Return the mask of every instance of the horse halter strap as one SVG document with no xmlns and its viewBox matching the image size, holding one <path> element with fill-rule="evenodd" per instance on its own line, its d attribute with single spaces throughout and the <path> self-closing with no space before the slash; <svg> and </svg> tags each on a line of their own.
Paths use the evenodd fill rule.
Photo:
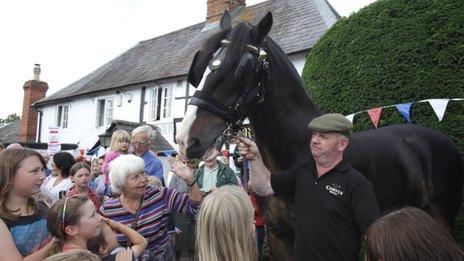
<svg viewBox="0 0 464 261">
<path fill-rule="evenodd" d="M 256 104 L 261 105 L 265 100 L 265 88 L 266 84 L 270 79 L 270 72 L 269 63 L 267 60 L 267 52 L 262 48 L 247 44 L 247 50 L 258 56 L 258 65 L 254 70 L 254 75 L 252 83 L 249 85 L 232 106 L 227 106 L 216 99 L 209 93 L 199 90 L 195 92 L 189 104 L 195 105 L 220 117 L 226 121 L 226 128 L 223 134 L 224 137 L 228 139 L 235 135 L 246 117 L 244 113 L 240 111 L 243 105 L 247 104 L 253 100 L 258 99 Z M 230 45 L 230 41 L 223 39 L 220 44 L 226 47 Z M 215 66 L 214 59 L 212 65 Z"/>
</svg>

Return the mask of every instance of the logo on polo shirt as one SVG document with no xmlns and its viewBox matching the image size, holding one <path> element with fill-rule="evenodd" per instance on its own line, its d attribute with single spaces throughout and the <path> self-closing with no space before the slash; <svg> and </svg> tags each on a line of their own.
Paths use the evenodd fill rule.
<svg viewBox="0 0 464 261">
<path fill-rule="evenodd" d="M 341 190 L 341 186 L 334 183 L 331 184 L 333 185 L 328 185 L 326 186 L 326 190 L 330 193 L 336 196 L 341 196 L 345 193 Z"/>
</svg>

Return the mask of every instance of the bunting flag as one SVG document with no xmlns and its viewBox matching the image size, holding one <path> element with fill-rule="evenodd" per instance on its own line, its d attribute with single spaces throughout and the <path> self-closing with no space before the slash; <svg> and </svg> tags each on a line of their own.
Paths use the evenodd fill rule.
<svg viewBox="0 0 464 261">
<path fill-rule="evenodd" d="M 411 102 L 407 103 L 399 104 L 395 105 L 395 106 L 397 109 L 408 122 L 411 123 L 410 114 L 410 109 L 413 103 Z"/>
<path fill-rule="evenodd" d="M 382 110 L 385 108 L 395 107 L 410 124 L 411 122 L 411 117 L 410 113 L 412 105 L 416 103 L 421 103 L 428 102 L 433 109 L 439 121 L 441 122 L 443 118 L 448 105 L 449 101 L 464 101 L 464 98 L 452 98 L 448 99 L 430 99 L 413 102 L 411 102 L 400 104 L 390 105 L 371 109 L 350 114 L 345 117 L 353 123 L 355 115 L 360 113 L 364 113 L 367 111 L 373 124 L 377 129 L 380 119 Z"/>
<path fill-rule="evenodd" d="M 376 129 L 378 126 L 378 125 L 380 118 L 382 110 L 382 107 L 377 107 L 379 108 L 373 108 L 369 110 L 368 111 L 369 117 L 370 115 L 371 120 L 375 127 Z"/>
<path fill-rule="evenodd" d="M 352 123 L 353 123 L 355 114 L 354 113 L 346 116 L 345 117 Z"/>
<path fill-rule="evenodd" d="M 441 122 L 444 116 L 444 114 L 446 110 L 449 99 L 429 99 L 428 101 L 433 109 L 439 121 L 440 122 Z"/>
</svg>

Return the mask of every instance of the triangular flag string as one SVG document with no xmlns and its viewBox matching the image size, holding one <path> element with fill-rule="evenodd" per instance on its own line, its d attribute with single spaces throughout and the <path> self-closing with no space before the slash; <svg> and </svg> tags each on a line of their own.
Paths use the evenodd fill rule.
<svg viewBox="0 0 464 261">
<path fill-rule="evenodd" d="M 371 119 L 371 120 L 375 127 L 376 129 L 378 126 L 378 124 L 380 119 L 381 113 L 383 108 L 381 107 L 377 107 L 379 108 L 375 108 L 368 110 L 368 113 Z"/>
<path fill-rule="evenodd" d="M 430 99 L 428 101 L 432 107 L 439 121 L 440 122 L 441 122 L 444 116 L 444 114 L 446 110 L 449 99 Z"/>
<path fill-rule="evenodd" d="M 353 123 L 354 117 L 358 114 L 368 112 L 369 115 L 375 127 L 377 128 L 380 119 L 381 113 L 383 109 L 392 107 L 396 107 L 397 109 L 408 122 L 411 122 L 410 110 L 413 105 L 417 103 L 423 103 L 428 102 L 433 109 L 439 121 L 443 119 L 449 101 L 464 101 L 464 98 L 451 98 L 447 99 L 441 98 L 443 99 L 429 99 L 412 102 L 390 105 L 384 106 L 356 112 L 345 116 L 349 120 Z"/>
<path fill-rule="evenodd" d="M 355 114 L 351 114 L 346 116 L 345 117 L 352 123 L 353 123 Z"/>
<path fill-rule="evenodd" d="M 406 120 L 410 123 L 411 123 L 410 114 L 410 109 L 413 103 L 411 102 L 407 103 L 399 104 L 395 105 L 398 110 Z"/>
</svg>

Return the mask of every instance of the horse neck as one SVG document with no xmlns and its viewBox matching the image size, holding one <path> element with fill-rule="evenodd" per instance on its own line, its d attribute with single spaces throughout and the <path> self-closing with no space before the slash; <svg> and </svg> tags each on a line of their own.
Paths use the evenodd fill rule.
<svg viewBox="0 0 464 261">
<path fill-rule="evenodd" d="M 277 170 L 286 169 L 297 163 L 307 161 L 309 158 L 310 152 L 309 148 L 310 132 L 307 127 L 310 120 L 320 115 L 320 110 L 314 105 L 303 87 L 302 81 L 292 65 L 290 72 L 285 75 L 278 71 L 272 72 L 270 83 L 266 85 L 266 100 L 262 105 L 258 105 L 249 115 L 249 118 L 254 130 L 257 144 L 267 166 L 273 171 Z"/>
</svg>

